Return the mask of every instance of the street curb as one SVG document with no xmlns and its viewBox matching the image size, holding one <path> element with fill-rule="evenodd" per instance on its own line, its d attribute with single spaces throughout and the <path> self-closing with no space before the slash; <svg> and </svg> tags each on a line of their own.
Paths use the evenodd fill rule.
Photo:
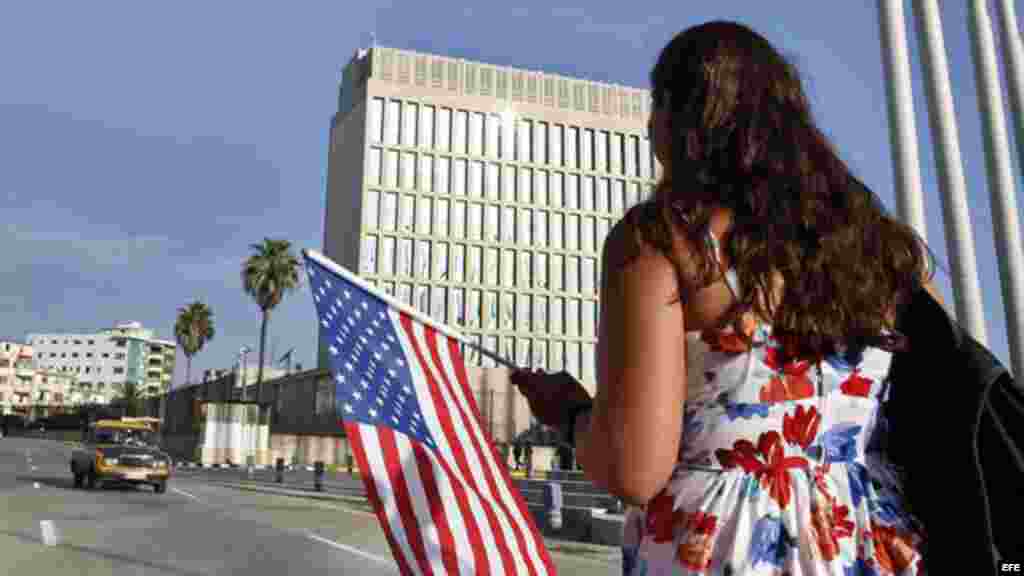
<svg viewBox="0 0 1024 576">
<path fill-rule="evenodd" d="M 254 483 L 225 482 L 213 480 L 205 482 L 214 485 L 242 490 L 314 499 L 323 500 L 329 500 L 369 505 L 368 500 L 364 497 L 343 495 L 335 493 L 321 492 L 281 488 Z"/>
<path fill-rule="evenodd" d="M 285 489 L 257 484 L 214 481 L 208 481 L 209 484 L 240 490 L 255 492 L 274 494 L 283 496 L 333 501 L 369 506 L 368 500 L 364 497 L 349 496 L 332 493 Z M 585 556 L 595 554 L 604 554 L 612 557 L 603 559 L 589 558 L 589 560 L 602 563 L 616 564 L 621 553 L 621 547 L 569 540 L 562 540 L 551 538 L 544 538 L 546 548 L 551 552 L 569 556 Z M 582 555 L 579 550 L 586 551 Z"/>
</svg>

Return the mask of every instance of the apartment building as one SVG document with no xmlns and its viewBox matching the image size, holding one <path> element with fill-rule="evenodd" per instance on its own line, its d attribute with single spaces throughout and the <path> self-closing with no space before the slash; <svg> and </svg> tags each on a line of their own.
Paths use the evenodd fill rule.
<svg viewBox="0 0 1024 576">
<path fill-rule="evenodd" d="M 87 333 L 70 333 L 30 334 L 27 339 L 35 351 L 34 366 L 40 369 L 63 374 L 72 374 L 77 377 L 79 387 L 87 394 L 107 402 L 118 395 L 125 382 L 134 382 L 144 394 L 155 394 L 169 389 L 174 370 L 176 343 L 155 338 L 153 331 L 136 322 L 125 322 L 108 329 Z"/>
<path fill-rule="evenodd" d="M 647 132 L 649 94 L 646 90 L 391 48 L 375 47 L 359 51 L 344 69 L 337 112 L 331 129 L 324 251 L 327 256 L 396 297 L 523 365 L 570 372 L 593 390 L 602 244 L 609 230 L 628 208 L 650 194 L 660 173 Z M 491 360 L 469 353 L 469 363 L 490 367 Z"/>
<path fill-rule="evenodd" d="M 0 341 L 0 414 L 19 414 L 26 417 L 42 417 L 82 403 L 88 399 L 77 386 L 77 380 L 73 374 L 36 369 L 34 365 L 34 351 L 31 346 L 16 341 Z"/>
</svg>

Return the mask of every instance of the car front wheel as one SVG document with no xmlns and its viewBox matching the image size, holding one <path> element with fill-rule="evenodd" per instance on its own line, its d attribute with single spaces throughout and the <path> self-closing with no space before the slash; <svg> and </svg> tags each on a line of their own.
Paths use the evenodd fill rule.
<svg viewBox="0 0 1024 576">
<path fill-rule="evenodd" d="M 90 470 L 86 476 L 86 487 L 91 490 L 96 489 L 97 485 L 97 478 L 96 474 L 94 470 Z"/>
<path fill-rule="evenodd" d="M 155 484 L 154 485 L 154 492 L 158 494 L 162 494 L 166 492 L 166 482 L 160 482 Z"/>
</svg>

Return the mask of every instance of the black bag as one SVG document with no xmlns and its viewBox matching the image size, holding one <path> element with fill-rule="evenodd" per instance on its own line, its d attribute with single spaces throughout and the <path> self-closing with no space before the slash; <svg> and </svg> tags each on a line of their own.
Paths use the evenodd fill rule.
<svg viewBox="0 0 1024 576">
<path fill-rule="evenodd" d="M 953 566 L 969 566 L 970 573 L 994 573 L 1001 559 L 1017 561 L 1024 556 L 1024 532 L 1021 528 L 1024 503 L 1024 395 L 1007 369 L 989 351 L 965 332 L 927 291 L 920 289 L 900 314 L 896 329 L 908 339 L 909 349 L 895 353 L 890 373 L 891 393 L 881 409 L 889 425 L 884 451 L 900 469 L 908 508 L 922 523 L 926 532 L 925 565 L 928 573 L 944 574 Z"/>
</svg>

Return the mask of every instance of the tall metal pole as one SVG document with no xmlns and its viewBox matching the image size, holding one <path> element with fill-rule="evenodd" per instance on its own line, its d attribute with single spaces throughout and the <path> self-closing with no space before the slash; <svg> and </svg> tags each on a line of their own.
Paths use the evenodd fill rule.
<svg viewBox="0 0 1024 576">
<path fill-rule="evenodd" d="M 1024 257 L 1015 196 L 1015 184 L 1013 178 L 1008 135 L 1006 127 L 993 31 L 985 0 L 972 0 L 969 27 L 974 60 L 979 104 L 984 119 L 983 128 L 989 192 L 991 197 L 992 223 L 1000 271 L 1003 301 L 1007 319 L 1007 332 L 1012 370 L 1018 377 L 1024 373 L 1024 274 Z"/>
<path fill-rule="evenodd" d="M 903 8 L 903 0 L 879 0 L 879 13 L 881 32 L 882 53 L 887 91 L 892 155 L 895 180 L 895 192 L 898 216 L 914 229 L 925 240 L 927 234 L 912 96 L 912 85 Z"/>
<path fill-rule="evenodd" d="M 915 0 L 914 5 L 917 20 L 931 130 L 935 141 L 935 159 L 945 221 L 947 252 L 951 265 L 956 315 L 960 322 L 975 339 L 982 343 L 987 341 L 986 327 L 970 218 L 955 110 L 949 75 L 938 0 Z"/>
</svg>

